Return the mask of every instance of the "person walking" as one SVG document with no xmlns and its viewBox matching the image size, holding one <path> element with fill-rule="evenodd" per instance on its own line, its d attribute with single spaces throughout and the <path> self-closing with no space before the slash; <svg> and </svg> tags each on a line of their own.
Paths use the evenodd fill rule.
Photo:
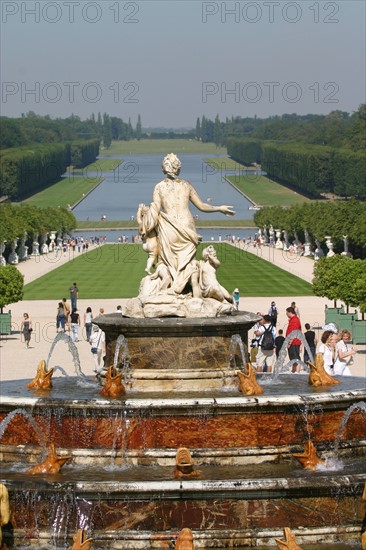
<svg viewBox="0 0 366 550">
<path fill-rule="evenodd" d="M 86 332 L 86 337 L 87 341 L 89 341 L 92 331 L 92 322 L 93 316 L 91 307 L 87 307 L 86 311 L 84 314 L 84 324 Z"/>
<path fill-rule="evenodd" d="M 350 370 L 348 366 L 353 363 L 353 357 L 357 352 L 357 348 L 353 346 L 349 347 L 348 343 L 352 340 L 352 335 L 348 329 L 342 329 L 339 335 L 339 339 L 335 346 L 334 375 L 348 376 L 352 375 Z"/>
<path fill-rule="evenodd" d="M 305 327 L 306 331 L 304 332 L 304 336 L 312 354 L 313 358 L 315 358 L 317 341 L 316 335 L 314 331 L 312 331 L 309 323 L 305 323 Z M 304 350 L 304 363 L 307 363 L 310 359 L 308 352 L 305 348 Z"/>
<path fill-rule="evenodd" d="M 276 327 L 277 323 L 278 315 L 278 310 L 274 301 L 272 301 L 269 309 L 268 314 L 271 318 L 271 322 L 273 327 Z"/>
<path fill-rule="evenodd" d="M 27 350 L 30 346 L 31 334 L 33 330 L 32 324 L 32 320 L 30 318 L 28 313 L 24 313 L 21 325 L 21 332 L 23 335 Z"/>
<path fill-rule="evenodd" d="M 288 326 L 286 332 L 286 337 L 292 332 L 296 330 L 301 332 L 301 323 L 299 318 L 296 314 L 294 307 L 287 307 L 286 310 L 286 315 L 289 319 Z M 288 354 L 290 360 L 300 359 L 300 354 L 301 340 L 295 338 L 289 343 L 288 348 Z M 300 372 L 300 365 L 295 361 L 292 366 L 292 372 L 296 373 Z"/>
<path fill-rule="evenodd" d="M 78 342 L 78 335 L 80 323 L 80 316 L 76 308 L 73 308 L 72 311 L 70 318 L 71 322 L 71 338 L 73 342 Z"/>
<path fill-rule="evenodd" d="M 70 307 L 67 303 L 66 298 L 63 298 L 62 301 L 64 309 L 65 317 L 65 327 L 67 326 L 68 331 L 70 332 Z"/>
<path fill-rule="evenodd" d="M 283 335 L 283 330 L 281 329 L 279 329 L 278 334 L 275 339 L 275 351 L 276 357 L 277 359 L 282 348 L 285 338 Z"/>
<path fill-rule="evenodd" d="M 257 372 L 270 372 L 272 371 L 274 355 L 276 331 L 271 323 L 271 319 L 269 315 L 264 315 L 259 323 L 259 328 L 255 333 L 258 338 L 259 336 L 259 350 L 256 358 Z M 270 365 L 269 362 L 270 358 L 271 360 Z"/>
<path fill-rule="evenodd" d="M 92 352 L 95 367 L 94 371 L 99 374 L 103 367 L 102 362 L 102 358 L 104 354 L 105 350 L 105 333 L 96 325 L 92 325 L 92 332 L 89 341 L 91 345 L 91 354 Z"/>
<path fill-rule="evenodd" d="M 77 284 L 75 281 L 72 286 L 69 288 L 71 305 L 71 309 L 77 309 L 78 290 Z"/>
<path fill-rule="evenodd" d="M 56 318 L 56 330 L 58 334 L 60 328 L 60 332 L 65 332 L 65 317 L 66 319 L 65 312 L 63 303 L 62 301 L 58 303 Z"/>
</svg>

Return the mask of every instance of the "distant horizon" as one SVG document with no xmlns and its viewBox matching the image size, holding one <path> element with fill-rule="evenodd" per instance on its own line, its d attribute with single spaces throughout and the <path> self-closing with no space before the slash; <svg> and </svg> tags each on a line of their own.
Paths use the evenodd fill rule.
<svg viewBox="0 0 366 550">
<path fill-rule="evenodd" d="M 340 109 L 334 109 L 328 113 L 314 113 L 310 112 L 305 114 L 300 114 L 296 112 L 285 112 L 281 114 L 274 114 L 262 117 L 257 115 L 249 116 L 250 115 L 245 116 L 237 115 L 225 116 L 225 120 L 221 118 L 219 112 L 218 114 L 220 122 L 226 122 L 226 117 L 230 120 L 233 118 L 245 119 L 245 118 L 261 120 L 266 120 L 276 118 L 280 118 L 284 116 L 292 116 L 294 115 L 299 117 L 316 116 L 326 116 L 333 112 L 345 112 L 351 117 L 359 108 L 364 103 L 360 103 L 353 111 L 344 111 Z M 2 118 L 15 119 L 19 119 L 26 118 L 29 112 L 31 112 L 38 116 L 46 118 L 47 117 L 53 120 L 64 120 L 74 116 L 79 117 L 81 121 L 89 120 L 94 115 L 95 117 L 98 113 L 92 113 L 84 118 L 76 113 L 74 112 L 65 116 L 54 116 L 49 113 L 43 114 L 32 110 L 28 112 L 22 113 L 18 116 L 13 116 L 0 114 L 0 121 Z M 157 132 L 182 132 L 187 133 L 191 131 L 195 131 L 195 123 L 191 126 L 167 126 L 153 125 L 145 126 L 143 123 L 143 118 L 141 115 L 142 127 L 142 133 Z M 123 119 L 123 117 L 111 114 L 107 112 L 107 115 L 114 117 L 121 118 L 124 122 L 128 122 L 128 119 Z M 207 119 L 214 120 L 215 117 L 211 118 L 204 114 L 203 114 L 195 118 L 201 120 L 204 115 Z M 133 128 L 136 124 L 131 120 Z"/>
</svg>

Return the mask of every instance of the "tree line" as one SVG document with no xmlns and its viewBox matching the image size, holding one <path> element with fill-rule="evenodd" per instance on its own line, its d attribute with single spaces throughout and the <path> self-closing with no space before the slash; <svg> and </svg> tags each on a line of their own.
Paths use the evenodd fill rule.
<svg viewBox="0 0 366 550">
<path fill-rule="evenodd" d="M 196 139 L 206 142 L 213 142 L 219 145 L 226 145 L 228 138 L 246 138 L 258 141 L 287 142 L 309 144 L 348 149 L 355 152 L 365 151 L 366 142 L 366 104 L 361 104 L 357 111 L 351 114 L 341 111 L 334 111 L 326 115 L 318 115 L 310 114 L 302 116 L 295 114 L 286 114 L 262 119 L 257 117 L 234 117 L 228 118 L 221 122 L 218 116 L 213 121 L 203 116 L 196 121 Z"/>
<path fill-rule="evenodd" d="M 365 152 L 356 152 L 343 148 L 335 148 L 317 145 L 311 145 L 300 143 L 281 143 L 253 140 L 245 138 L 231 138 L 227 140 L 228 155 L 239 162 L 246 164 L 258 163 L 271 179 L 298 189 L 303 193 L 314 197 L 322 193 L 332 193 L 344 197 L 357 197 L 361 199 L 366 199 L 366 188 L 364 183 L 366 179 L 366 157 Z"/>
<path fill-rule="evenodd" d="M 141 118 L 139 114 L 135 129 L 133 129 L 130 118 L 127 123 L 122 118 L 110 116 L 106 113 L 97 115 L 93 114 L 86 121 L 75 115 L 62 119 L 52 119 L 48 116 L 40 116 L 31 111 L 18 118 L 1 117 L 0 150 L 32 144 L 52 144 L 89 139 L 98 139 L 105 147 L 109 147 L 112 140 L 121 140 L 140 139 L 142 134 Z"/>
<path fill-rule="evenodd" d="M 29 240 L 34 233 L 40 235 L 51 231 L 60 232 L 63 234 L 69 233 L 76 227 L 77 223 L 75 216 L 68 209 L 60 207 L 47 207 L 45 208 L 27 204 L 16 205 L 8 203 L 0 204 L 0 242 L 5 241 L 9 243 L 15 239 L 19 239 L 26 233 Z"/>
<path fill-rule="evenodd" d="M 344 236 L 348 236 L 349 242 L 349 252 L 356 258 L 365 258 L 366 254 L 366 203 L 353 199 L 348 201 L 313 201 L 285 208 L 279 206 L 262 208 L 254 214 L 254 221 L 258 227 L 271 227 L 287 231 L 290 237 L 297 237 L 304 243 L 306 239 L 305 230 L 307 230 L 312 244 L 317 240 L 321 243 L 325 241 L 325 236 L 331 236 L 335 253 L 342 253 L 344 246 Z"/>
<path fill-rule="evenodd" d="M 13 200 L 18 200 L 38 190 L 49 186 L 58 181 L 65 172 L 68 165 L 83 167 L 95 161 L 99 153 L 99 139 L 90 139 L 62 143 L 40 144 L 35 144 L 27 146 L 10 148 L 1 151 L 0 164 L 0 195 L 5 196 Z"/>
</svg>

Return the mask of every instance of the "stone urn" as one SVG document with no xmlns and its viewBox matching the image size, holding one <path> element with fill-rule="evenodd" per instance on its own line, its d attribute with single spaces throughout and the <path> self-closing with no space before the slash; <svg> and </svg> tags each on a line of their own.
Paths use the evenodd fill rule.
<svg viewBox="0 0 366 550">
<path fill-rule="evenodd" d="M 326 257 L 333 257 L 335 254 L 334 249 L 333 251 L 334 245 L 332 241 L 332 237 L 330 236 L 325 236 L 326 241 L 326 245 L 328 249 L 328 253 L 327 253 Z"/>
<path fill-rule="evenodd" d="M 282 232 L 280 229 L 276 229 L 275 231 L 276 235 L 276 239 L 275 248 L 279 249 L 283 249 L 283 244 L 281 240 L 281 236 Z"/>
</svg>

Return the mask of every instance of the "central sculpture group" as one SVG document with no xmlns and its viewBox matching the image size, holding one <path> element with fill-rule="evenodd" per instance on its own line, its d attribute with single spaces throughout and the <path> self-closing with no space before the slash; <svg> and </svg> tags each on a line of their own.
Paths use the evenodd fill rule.
<svg viewBox="0 0 366 550">
<path fill-rule="evenodd" d="M 163 158 L 162 168 L 166 177 L 154 187 L 152 203 L 148 207 L 140 203 L 137 214 L 137 219 L 144 250 L 149 254 L 146 269 L 147 274 L 141 281 L 139 295 L 128 302 L 125 315 L 129 317 L 164 317 L 168 316 L 187 317 L 213 317 L 223 314 L 231 313 L 234 309 L 232 295 L 217 281 L 216 272 L 220 264 L 213 245 L 206 247 L 202 253 L 202 261 L 196 258 L 197 247 L 201 239 L 196 230 L 194 220 L 189 208 L 190 202 L 203 212 L 220 212 L 226 215 L 234 215 L 233 207 L 227 205 L 215 206 L 203 202 L 190 182 L 179 178 L 181 163 L 177 156 L 172 153 Z M 155 272 L 150 271 L 155 265 Z"/>
</svg>

